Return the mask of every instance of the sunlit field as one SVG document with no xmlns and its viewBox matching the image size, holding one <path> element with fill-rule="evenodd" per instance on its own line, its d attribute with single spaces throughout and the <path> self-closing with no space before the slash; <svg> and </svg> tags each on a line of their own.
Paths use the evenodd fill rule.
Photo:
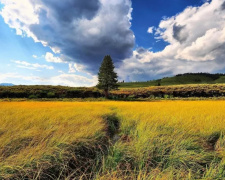
<svg viewBox="0 0 225 180">
<path fill-rule="evenodd" d="M 172 179 L 221 179 L 225 178 L 225 141 L 224 137 L 225 127 L 225 101 L 169 101 L 147 102 L 119 102 L 110 101 L 106 102 L 0 102 L 0 179 L 105 179 L 159 179 L 163 180 Z"/>
<path fill-rule="evenodd" d="M 0 172 L 2 177 L 7 178 L 14 174 L 21 173 L 30 178 L 30 179 L 38 177 L 43 170 L 52 166 L 62 164 L 64 166 L 64 155 L 68 157 L 67 151 L 81 141 L 88 144 L 90 140 L 95 141 L 97 137 L 103 132 L 104 124 L 101 117 L 102 115 L 102 109 L 106 114 L 109 110 L 102 104 L 98 106 L 93 106 L 87 103 L 67 103 L 47 102 L 43 103 L 35 102 L 18 102 L 8 103 L 0 102 L 0 121 L 1 125 L 0 130 Z M 49 175 L 49 178 L 55 179 L 54 173 Z"/>
</svg>

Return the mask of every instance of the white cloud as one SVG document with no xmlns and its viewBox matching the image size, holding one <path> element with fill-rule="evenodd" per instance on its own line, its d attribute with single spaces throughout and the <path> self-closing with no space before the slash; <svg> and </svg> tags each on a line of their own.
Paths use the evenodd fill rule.
<svg viewBox="0 0 225 180">
<path fill-rule="evenodd" d="M 60 63 L 65 62 L 59 57 L 55 57 L 52 53 L 48 52 L 47 52 L 45 56 L 46 61 L 49 62 Z"/>
<path fill-rule="evenodd" d="M 94 77 L 90 79 L 82 76 L 71 74 L 61 74 L 61 75 L 53 77 L 52 77 L 48 80 L 44 80 L 47 82 L 43 82 L 46 84 L 51 83 L 49 84 L 56 85 L 61 85 L 74 87 L 78 87 L 82 86 L 88 87 L 95 86 L 97 83 L 97 78 L 95 75 Z"/>
<path fill-rule="evenodd" d="M 120 78 L 119 77 L 120 80 L 131 81 L 143 81 L 165 77 L 166 77 L 182 73 L 193 72 L 214 72 L 215 70 L 219 71 L 225 68 L 225 62 L 221 67 L 221 63 L 215 63 L 215 61 L 187 61 L 163 57 L 155 58 L 152 57 L 154 53 L 147 51 L 146 52 L 141 54 L 136 51 L 135 50 L 133 57 L 126 59 L 116 70 Z M 150 61 L 148 60 L 151 59 Z"/>
<path fill-rule="evenodd" d="M 183 12 L 177 15 L 162 21 L 160 23 L 157 34 L 165 41 L 169 42 L 170 44 L 164 51 L 160 52 L 160 55 L 167 56 L 168 50 L 174 50 L 169 53 L 173 58 L 178 59 L 198 61 L 204 61 L 216 59 L 217 55 L 216 51 L 219 51 L 221 47 L 225 42 L 225 12 L 222 8 L 222 4 L 224 3 L 224 0 L 214 0 L 210 3 L 206 3 L 199 7 L 190 7 L 186 8 Z"/>
<path fill-rule="evenodd" d="M 34 13 L 36 12 L 38 7 L 34 7 L 31 2 L 32 1 L 26 0 L 19 0 L 21 1 L 13 0 L 0 0 L 0 2 L 4 4 L 5 5 L 3 9 L 0 13 L 4 19 L 5 22 L 12 28 L 16 29 L 17 36 L 18 35 L 25 35 L 25 34 L 30 37 L 33 37 L 36 42 L 37 40 L 37 39 L 33 33 L 30 30 L 28 26 L 25 25 L 28 24 L 37 24 L 39 23 L 38 14 Z M 29 17 L 28 15 L 29 13 Z"/>
<path fill-rule="evenodd" d="M 0 82 L 8 82 L 12 83 L 16 85 L 23 84 L 24 85 L 59 85 L 75 87 L 79 87 L 83 86 L 88 87 L 95 86 L 97 83 L 97 77 L 95 76 L 91 78 L 87 78 L 82 76 L 71 74 L 60 74 L 60 75 L 47 78 L 43 78 L 36 76 L 31 76 L 33 75 L 27 76 L 26 76 L 16 73 L 6 73 L 4 74 L 0 74 Z M 18 80 L 20 83 L 18 84 Z"/>
<path fill-rule="evenodd" d="M 149 50 L 138 49 L 133 53 L 133 57 L 125 59 L 122 64 L 117 70 L 121 78 L 122 79 L 126 80 L 127 78 L 133 81 L 154 79 L 165 76 L 168 76 L 180 73 L 191 72 L 219 72 L 225 70 L 225 0 L 212 0 L 211 2 L 207 2 L 199 7 L 188 7 L 182 12 L 174 16 L 168 18 L 164 18 L 160 23 L 155 33 L 157 39 L 163 40 L 169 43 L 164 50 L 157 52 L 153 52 Z"/>
<path fill-rule="evenodd" d="M 203 60 L 201 61 L 208 60 L 215 60 L 217 56 L 217 54 L 216 53 L 225 42 L 225 27 L 222 29 L 213 28 L 206 31 L 205 35 L 202 36 L 196 39 L 196 41 L 191 44 L 191 45 L 184 48 L 181 52 L 177 54 L 176 58 L 179 59 L 184 59 L 196 61 Z"/>
<path fill-rule="evenodd" d="M 152 34 L 154 29 L 154 26 L 150 27 L 149 27 L 147 31 L 148 33 Z"/>
<path fill-rule="evenodd" d="M 69 66 L 69 73 L 75 73 L 76 71 L 75 66 L 74 68 L 73 63 L 70 63 Z"/>
<path fill-rule="evenodd" d="M 20 85 L 18 83 L 18 81 L 22 82 L 20 81 L 25 82 L 23 81 L 30 83 L 30 82 L 41 81 L 41 78 L 37 76 L 24 76 L 17 73 L 7 73 L 1 74 L 0 72 L 0 82 L 8 82 L 12 83 L 16 85 Z"/>
<path fill-rule="evenodd" d="M 84 66 L 80 64 L 74 63 L 69 63 L 69 73 L 72 73 L 84 71 Z M 88 73 L 87 71 L 86 73 Z"/>
<path fill-rule="evenodd" d="M 44 69 L 53 70 L 54 68 L 53 66 L 43 65 L 41 65 L 37 63 L 29 63 L 25 61 L 21 61 L 15 60 L 16 61 L 11 61 L 17 64 L 17 67 L 31 69 L 35 70 L 37 69 L 41 69 L 39 68 Z"/>
<path fill-rule="evenodd" d="M 62 74 L 63 74 L 65 73 L 61 70 L 57 71 Z"/>
<path fill-rule="evenodd" d="M 32 55 L 33 58 L 37 59 L 39 57 L 36 55 Z"/>
</svg>

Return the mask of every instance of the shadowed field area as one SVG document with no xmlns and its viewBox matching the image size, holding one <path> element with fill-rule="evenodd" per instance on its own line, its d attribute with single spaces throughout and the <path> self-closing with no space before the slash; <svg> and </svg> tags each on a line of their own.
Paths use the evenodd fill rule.
<svg viewBox="0 0 225 180">
<path fill-rule="evenodd" d="M 119 102 L 108 101 L 104 102 L 0 102 L 0 175 L 1 179 L 221 179 L 225 178 L 225 164 L 224 160 L 225 150 L 225 141 L 224 137 L 225 127 L 225 101 L 170 101 L 148 102 Z"/>
</svg>

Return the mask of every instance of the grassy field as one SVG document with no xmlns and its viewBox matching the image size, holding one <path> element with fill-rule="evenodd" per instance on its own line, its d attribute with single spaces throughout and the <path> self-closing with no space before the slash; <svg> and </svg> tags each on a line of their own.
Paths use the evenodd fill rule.
<svg viewBox="0 0 225 180">
<path fill-rule="evenodd" d="M 121 89 L 122 88 L 136 88 L 154 86 L 167 86 L 176 85 L 195 84 L 210 84 L 225 83 L 225 75 L 223 74 L 217 74 L 199 73 L 188 73 L 186 74 L 182 74 L 171 77 L 166 77 L 161 79 L 143 82 L 131 82 L 119 83 Z"/>
<path fill-rule="evenodd" d="M 105 125 L 102 120 L 102 109 L 106 114 L 109 110 L 103 104 L 95 107 L 89 104 L 79 103 L 67 103 L 47 102 L 43 103 L 39 102 L 16 102 L 8 103 L 0 102 L 0 109 L 1 124 L 0 131 L 0 174 L 1 178 L 8 178 L 16 176 L 20 179 L 27 177 L 34 179 L 40 176 L 47 176 L 42 174 L 48 168 L 49 178 L 55 179 L 54 173 L 58 174 L 69 164 L 67 164 L 73 154 L 71 148 L 78 146 L 80 142 L 85 143 L 87 147 L 92 146 L 95 141 L 101 136 L 103 136 Z"/>
<path fill-rule="evenodd" d="M 225 101 L 169 101 L 147 102 L 122 102 L 107 101 L 103 102 L 0 102 L 0 179 L 100 179 L 155 179 L 161 180 L 174 179 L 225 179 L 225 139 L 224 135 L 225 129 Z"/>
</svg>

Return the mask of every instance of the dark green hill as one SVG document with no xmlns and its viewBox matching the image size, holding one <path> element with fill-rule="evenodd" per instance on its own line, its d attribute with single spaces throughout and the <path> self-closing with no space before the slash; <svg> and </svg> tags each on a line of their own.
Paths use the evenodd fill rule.
<svg viewBox="0 0 225 180">
<path fill-rule="evenodd" d="M 186 84 L 208 84 L 225 83 L 225 74 L 218 74 L 200 73 L 188 73 L 184 74 L 179 74 L 173 77 L 166 77 L 161 79 L 143 82 L 133 82 L 119 83 L 121 89 L 122 88 L 135 88 L 139 87 L 158 86 L 179 85 Z"/>
</svg>

